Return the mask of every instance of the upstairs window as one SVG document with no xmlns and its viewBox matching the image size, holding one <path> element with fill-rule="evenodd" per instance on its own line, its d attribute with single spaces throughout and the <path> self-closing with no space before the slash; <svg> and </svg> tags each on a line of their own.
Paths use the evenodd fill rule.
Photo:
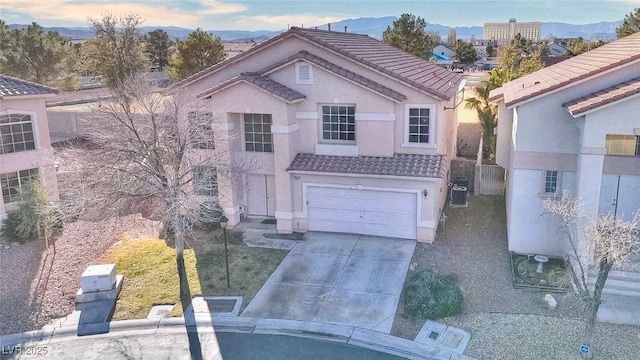
<svg viewBox="0 0 640 360">
<path fill-rule="evenodd" d="M 322 140 L 333 140 L 340 141 L 355 142 L 355 106 L 332 105 L 330 106 L 322 106 Z"/>
<path fill-rule="evenodd" d="M 36 146 L 34 136 L 32 119 L 30 115 L 23 114 L 0 115 L 0 155 L 31 150 L 35 150 Z"/>
<path fill-rule="evenodd" d="M 636 156 L 640 156 L 640 136 L 632 135 L 625 135 L 607 134 L 605 140 L 606 155 L 619 155 Z"/>
<path fill-rule="evenodd" d="M 423 147 L 432 147 L 435 143 L 435 106 L 431 104 L 409 104 L 405 106 L 405 117 L 404 146 Z"/>
<path fill-rule="evenodd" d="M 23 192 L 30 181 L 38 181 L 39 177 L 39 172 L 37 168 L 34 168 L 10 173 L 0 174 L 0 187 L 2 191 L 3 202 L 6 204 L 23 200 Z"/>
<path fill-rule="evenodd" d="M 215 149 L 214 133 L 212 128 L 213 116 L 211 112 L 189 112 L 188 115 L 190 138 L 193 147 L 200 149 Z"/>
<path fill-rule="evenodd" d="M 252 152 L 273 152 L 273 136 L 271 130 L 272 122 L 272 118 L 271 114 L 244 114 L 245 140 L 245 150 Z"/>
</svg>

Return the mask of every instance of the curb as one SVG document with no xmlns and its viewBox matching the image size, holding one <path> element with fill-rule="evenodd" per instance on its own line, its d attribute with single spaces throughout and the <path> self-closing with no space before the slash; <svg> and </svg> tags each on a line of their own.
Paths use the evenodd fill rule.
<svg viewBox="0 0 640 360">
<path fill-rule="evenodd" d="M 266 319 L 247 317 L 214 317 L 206 315 L 195 315 L 195 324 L 187 325 L 184 318 L 165 318 L 158 320 L 150 320 L 146 319 L 115 321 L 109 323 L 109 333 L 89 336 L 77 336 L 77 325 L 53 327 L 49 326 L 40 330 L 0 336 L 0 347 L 4 347 L 31 342 L 37 342 L 44 345 L 51 343 L 88 339 L 106 339 L 116 337 L 150 335 L 158 334 L 165 335 L 180 333 L 193 326 L 201 333 L 223 332 L 300 337 L 326 341 L 339 342 L 349 345 L 367 348 L 376 351 L 398 356 L 409 359 L 424 360 L 472 360 L 472 358 L 454 352 L 371 330 L 336 324 L 292 320 Z"/>
</svg>

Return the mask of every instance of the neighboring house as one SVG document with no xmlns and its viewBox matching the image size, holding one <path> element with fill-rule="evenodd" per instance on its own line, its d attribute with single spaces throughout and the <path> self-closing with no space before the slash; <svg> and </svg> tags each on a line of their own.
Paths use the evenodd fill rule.
<svg viewBox="0 0 640 360">
<path fill-rule="evenodd" d="M 455 50 L 451 48 L 441 44 L 439 44 L 431 51 L 433 55 L 438 56 L 436 57 L 441 57 L 446 60 L 454 58 Z"/>
<path fill-rule="evenodd" d="M 51 196 L 57 199 L 57 190 L 56 175 L 54 167 L 54 157 L 49 136 L 45 99 L 57 93 L 56 89 L 10 77 L 0 74 L 0 184 L 2 195 L 0 202 L 0 220 L 6 217 L 6 213 L 16 208 L 17 204 L 21 199 L 21 191 L 29 180 L 38 180 L 51 191 Z"/>
<path fill-rule="evenodd" d="M 394 48 L 365 35 L 298 28 L 291 29 L 236 56 L 179 82 L 175 86 L 186 90 L 212 113 L 214 125 L 219 134 L 212 155 L 223 150 L 231 162 L 241 162 L 250 158 L 259 158 L 262 165 L 240 181 L 219 184 L 219 201 L 231 225 L 238 224 L 242 215 L 276 217 L 278 231 L 285 232 L 313 230 L 358 233 L 433 241 L 447 194 L 449 160 L 455 155 L 457 93 L 462 79 L 460 75 Z"/>
<path fill-rule="evenodd" d="M 490 99 L 499 103 L 496 163 L 507 170 L 506 210 L 509 250 L 519 253 L 565 256 L 568 244 L 559 233 L 558 221 L 544 212 L 543 199 L 556 197 L 564 190 L 571 190 L 573 195 L 584 199 L 586 213 L 593 217 L 599 213 L 610 213 L 628 220 L 640 207 L 640 32 L 548 67 L 508 83 L 490 93 Z"/>
<path fill-rule="evenodd" d="M 556 57 L 570 55 L 571 53 L 569 49 L 555 42 L 552 42 L 548 44 L 549 50 L 549 56 Z"/>
</svg>

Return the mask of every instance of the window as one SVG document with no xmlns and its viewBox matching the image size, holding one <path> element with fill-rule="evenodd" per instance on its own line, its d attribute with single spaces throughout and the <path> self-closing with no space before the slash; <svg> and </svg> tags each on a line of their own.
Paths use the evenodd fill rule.
<svg viewBox="0 0 640 360">
<path fill-rule="evenodd" d="M 435 106 L 428 104 L 422 105 L 405 105 L 405 125 L 404 146 L 424 146 L 433 147 L 435 130 L 434 132 Z"/>
<path fill-rule="evenodd" d="M 625 135 L 607 134 L 605 140 L 605 147 L 607 155 L 617 155 L 640 156 L 640 136 L 630 135 Z"/>
<path fill-rule="evenodd" d="M 544 193 L 547 194 L 556 194 L 558 189 L 558 171 L 545 171 Z"/>
<path fill-rule="evenodd" d="M 194 192 L 196 195 L 211 196 L 218 196 L 217 177 L 216 168 L 208 166 L 199 166 L 192 169 L 192 177 Z"/>
<path fill-rule="evenodd" d="M 343 106 L 333 105 L 331 106 L 322 106 L 322 138 L 325 140 L 350 141 L 355 142 L 355 106 Z"/>
<path fill-rule="evenodd" d="M 271 114 L 244 114 L 245 138 L 245 147 L 246 151 L 257 152 L 273 152 L 273 136 L 271 132 L 272 119 Z"/>
<path fill-rule="evenodd" d="M 3 202 L 6 204 L 22 200 L 22 192 L 29 181 L 35 180 L 39 180 L 39 173 L 38 169 L 30 169 L 17 172 L 2 174 L 0 174 L 0 187 L 2 190 Z"/>
<path fill-rule="evenodd" d="M 0 116 L 0 154 L 5 154 L 30 150 L 35 150 L 35 142 L 33 130 L 33 123 L 30 115 L 22 114 L 10 114 Z"/>
<path fill-rule="evenodd" d="M 212 127 L 213 117 L 212 112 L 189 112 L 188 115 L 190 138 L 194 148 L 203 149 L 215 149 L 214 135 Z"/>
<path fill-rule="evenodd" d="M 295 63 L 295 80 L 296 84 L 313 84 L 313 69 L 312 65 L 306 62 L 301 62 Z"/>
<path fill-rule="evenodd" d="M 409 108 L 409 127 L 408 136 L 409 134 L 408 143 L 422 143 L 426 144 L 429 143 L 430 119 L 430 109 L 426 108 Z"/>
</svg>

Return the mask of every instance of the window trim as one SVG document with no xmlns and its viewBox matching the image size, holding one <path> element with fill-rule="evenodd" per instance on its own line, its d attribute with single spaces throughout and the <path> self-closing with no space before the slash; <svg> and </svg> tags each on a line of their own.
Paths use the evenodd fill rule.
<svg viewBox="0 0 640 360">
<path fill-rule="evenodd" d="M 299 85 L 309 85 L 313 84 L 313 66 L 311 63 L 304 61 L 299 61 L 295 63 L 295 83 Z M 300 67 L 303 65 L 308 66 L 309 70 L 309 79 L 304 79 L 300 77 Z"/>
<path fill-rule="evenodd" d="M 215 166 L 199 165 L 200 166 L 195 166 L 191 168 L 192 178 L 192 186 L 194 194 L 198 196 L 217 197 L 219 193 L 218 180 L 217 169 Z M 211 171 L 215 178 L 213 181 L 213 183 L 215 186 L 210 189 L 201 189 L 196 186 L 201 182 L 196 180 L 196 174 L 203 174 L 196 171 L 203 168 L 207 168 L 205 171 Z"/>
<path fill-rule="evenodd" d="M 437 135 L 436 122 L 436 108 L 435 104 L 405 104 L 404 112 L 403 141 L 401 147 L 431 148 L 436 148 L 437 143 L 436 139 Z M 429 109 L 429 142 L 425 143 L 421 143 L 409 142 L 410 109 Z"/>
<path fill-rule="evenodd" d="M 197 113 L 205 114 L 209 114 L 211 122 L 208 125 L 208 129 L 205 129 L 205 131 L 210 131 L 212 135 L 211 139 L 203 139 L 203 141 L 197 141 L 197 143 L 193 137 L 192 139 L 191 133 L 189 136 L 192 142 L 191 148 L 195 149 L 208 150 L 215 150 L 215 136 L 213 124 L 213 112 L 209 111 L 189 110 L 187 113 L 187 127 L 190 132 L 194 126 L 191 121 L 191 114 L 199 114 Z M 207 126 L 207 124 L 196 124 Z"/>
<path fill-rule="evenodd" d="M 242 113 L 242 132 L 243 148 L 244 152 L 255 153 L 273 154 L 275 151 L 275 144 L 273 134 L 271 128 L 274 124 L 273 123 L 273 115 L 265 113 Z M 263 146 L 263 151 L 256 151 L 254 146 L 254 150 L 247 150 L 247 140 L 246 117 L 248 115 L 261 115 L 261 120 L 264 115 L 269 116 L 271 120 L 269 133 L 261 132 L 262 136 L 266 134 L 271 135 L 271 141 L 269 142 L 262 141 L 260 142 Z M 264 151 L 264 144 L 271 144 L 271 151 Z M 250 142 L 255 145 L 257 142 L 255 141 Z M 254 130 L 251 132 L 255 134 Z"/>
<path fill-rule="evenodd" d="M 0 152 L 0 156 L 22 153 L 33 151 L 40 151 L 40 140 L 38 125 L 38 121 L 36 112 L 26 110 L 16 109 L 7 109 L 0 111 L 0 116 L 21 115 L 29 115 L 31 118 L 32 130 L 34 141 L 34 149 L 8 153 L 4 154 Z"/>
<path fill-rule="evenodd" d="M 606 156 L 619 156 L 636 157 L 640 156 L 640 135 L 632 134 L 605 134 L 605 143 L 604 147 Z M 635 142 L 631 149 L 634 153 L 610 153 L 611 145 L 610 141 L 615 141 L 606 139 L 610 136 L 614 136 L 626 138 L 627 137 L 631 138 L 635 137 Z M 631 139 L 628 140 L 631 141 Z"/>
<path fill-rule="evenodd" d="M 562 171 L 558 170 L 543 170 L 542 173 L 541 196 L 545 196 L 550 197 L 556 196 L 561 192 L 561 187 Z M 555 192 L 547 192 L 547 176 L 549 172 L 556 172 L 555 187 Z"/>
<path fill-rule="evenodd" d="M 357 119 L 356 121 L 357 109 L 356 104 L 333 103 L 329 104 L 325 103 L 326 104 L 320 104 L 319 119 L 319 128 L 318 139 L 319 143 L 325 144 L 344 145 L 357 145 Z M 354 136 L 353 140 L 327 139 L 324 138 L 324 107 L 353 107 L 353 121 L 354 131 L 353 129 Z"/>
</svg>

